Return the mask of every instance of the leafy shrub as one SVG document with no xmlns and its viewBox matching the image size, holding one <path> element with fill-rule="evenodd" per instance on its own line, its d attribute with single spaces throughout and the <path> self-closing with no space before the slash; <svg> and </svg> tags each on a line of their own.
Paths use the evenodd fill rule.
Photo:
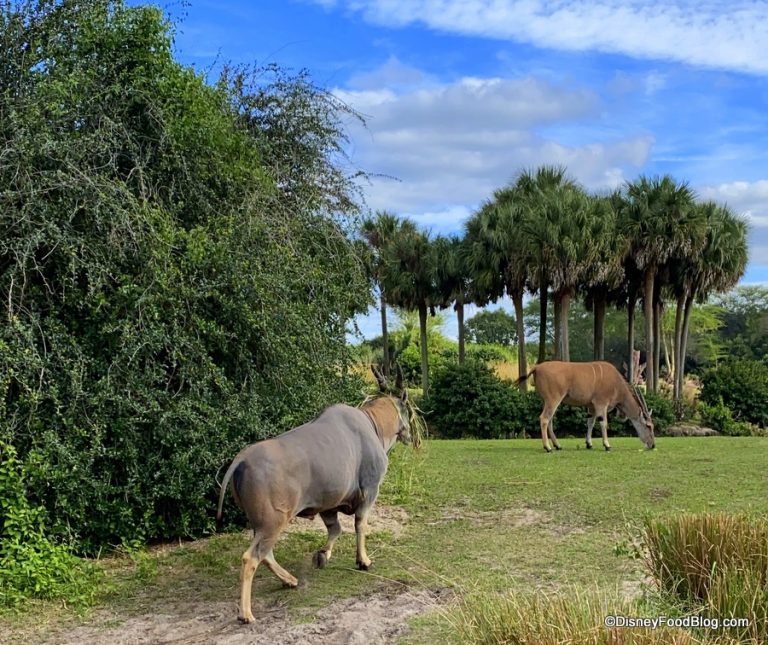
<svg viewBox="0 0 768 645">
<path fill-rule="evenodd" d="M 697 410 L 704 425 L 726 435 L 733 435 L 736 430 L 736 423 L 734 422 L 731 410 L 724 404 L 721 396 L 714 405 L 710 405 L 704 402 L 699 403 Z"/>
<path fill-rule="evenodd" d="M 753 423 L 763 427 L 768 427 L 768 365 L 758 361 L 743 360 L 727 363 L 706 371 L 702 375 L 701 400 L 713 407 L 721 400 L 732 413 L 734 419 Z"/>
<path fill-rule="evenodd" d="M 18 459 L 14 446 L 0 442 L 0 551 L 0 605 L 12 606 L 26 598 L 62 598 L 73 604 L 87 604 L 92 598 L 95 590 L 96 570 L 77 558 L 63 545 L 54 543 L 45 533 L 45 508 L 31 506 L 26 497 L 25 469 Z"/>
<path fill-rule="evenodd" d="M 516 362 L 517 358 L 516 350 L 511 349 L 500 345 L 490 344 L 467 344 L 465 349 L 467 357 L 469 357 L 486 362 L 498 361 L 500 362 L 507 361 Z"/>
<path fill-rule="evenodd" d="M 514 436 L 523 430 L 528 411 L 528 401 L 509 383 L 498 378 L 492 370 L 480 362 L 469 360 L 462 365 L 448 364 L 434 374 L 429 395 L 422 403 L 430 429 L 438 436 L 448 438 L 474 437 L 479 438 L 501 438 Z"/>
</svg>

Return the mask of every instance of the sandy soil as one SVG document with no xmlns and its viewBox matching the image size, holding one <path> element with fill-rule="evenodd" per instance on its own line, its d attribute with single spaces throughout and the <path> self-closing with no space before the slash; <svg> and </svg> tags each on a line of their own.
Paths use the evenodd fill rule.
<svg viewBox="0 0 768 645">
<path fill-rule="evenodd" d="M 406 529 L 408 521 L 408 514 L 404 509 L 397 507 L 392 507 L 376 504 L 371 510 L 368 519 L 368 534 L 379 531 L 385 531 L 398 538 Z M 315 530 L 327 533 L 327 529 L 318 514 L 313 520 L 294 517 L 284 532 L 299 532 Z M 354 516 L 339 513 L 338 518 L 344 533 L 355 533 L 354 522 Z"/>
<path fill-rule="evenodd" d="M 195 644 L 232 645 L 269 644 L 274 645 L 326 645 L 337 644 L 360 645 L 391 643 L 408 631 L 407 619 L 434 609 L 450 594 L 444 591 L 428 591 L 424 590 L 393 594 L 375 594 L 365 598 L 357 597 L 336 602 L 319 611 L 312 622 L 294 623 L 288 619 L 283 609 L 262 606 L 254 599 L 255 624 L 241 625 L 235 619 L 237 609 L 235 603 L 228 602 L 166 606 L 156 613 L 131 618 L 114 628 L 88 626 L 78 627 L 52 637 L 44 642 L 65 645 L 103 645 Z M 95 619 L 95 623 L 105 625 L 117 619 L 107 613 Z"/>
<path fill-rule="evenodd" d="M 282 645 L 320 645 L 343 644 L 354 645 L 391 643 L 409 630 L 407 622 L 409 618 L 435 609 L 453 595 L 447 590 L 397 590 L 337 601 L 326 607 L 293 620 L 289 618 L 285 609 L 254 597 L 252 606 L 257 622 L 244 626 L 236 620 L 237 602 L 164 603 L 156 612 L 126 618 L 111 611 L 96 611 L 87 625 L 71 627 L 47 634 L 36 640 L 42 645 L 129 645 L 180 644 L 244 645 L 259 644 Z M 406 530 L 408 515 L 403 509 L 376 505 L 369 518 L 369 532 L 386 531 L 398 537 Z M 325 533 L 326 529 L 320 518 L 311 521 L 295 517 L 285 532 L 316 530 Z M 354 518 L 339 514 L 343 532 L 354 533 Z"/>
</svg>

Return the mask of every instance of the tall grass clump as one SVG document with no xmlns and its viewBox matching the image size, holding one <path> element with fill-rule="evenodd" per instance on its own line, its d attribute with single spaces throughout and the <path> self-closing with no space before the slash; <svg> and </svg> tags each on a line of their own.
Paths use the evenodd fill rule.
<svg viewBox="0 0 768 645">
<path fill-rule="evenodd" d="M 707 616 L 723 619 L 733 617 L 749 619 L 749 627 L 728 630 L 732 636 L 757 642 L 768 642 L 768 519 L 718 513 L 711 514 L 687 515 L 664 519 L 645 519 L 643 537 L 646 564 L 660 591 L 678 600 L 691 611 L 698 611 Z"/>
<path fill-rule="evenodd" d="M 425 458 L 426 446 L 422 445 L 419 450 L 413 450 L 402 447 L 395 447 L 389 455 L 389 463 L 386 476 L 382 483 L 379 500 L 385 504 L 402 505 L 423 494 L 425 490 L 421 472 L 421 468 Z"/>
<path fill-rule="evenodd" d="M 567 593 L 549 594 L 540 591 L 530 594 L 513 593 L 493 595 L 486 593 L 470 594 L 461 601 L 457 610 L 446 616 L 456 630 L 461 642 L 470 645 L 500 644 L 523 645 L 690 645 L 699 642 L 688 632 L 681 629 L 662 627 L 656 629 L 634 628 L 607 628 L 604 623 L 606 615 L 637 616 L 642 615 L 637 603 L 599 591 L 591 592 L 575 589 Z"/>
</svg>

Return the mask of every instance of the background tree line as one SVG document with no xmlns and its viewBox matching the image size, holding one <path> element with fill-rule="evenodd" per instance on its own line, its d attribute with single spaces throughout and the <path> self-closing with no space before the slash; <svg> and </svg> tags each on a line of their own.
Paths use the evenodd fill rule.
<svg viewBox="0 0 768 645">
<path fill-rule="evenodd" d="M 363 233 L 372 250 L 372 269 L 383 303 L 418 311 L 422 333 L 422 389 L 429 390 L 429 369 L 425 340 L 427 312 L 452 306 L 458 315 L 458 361 L 464 360 L 464 307 L 468 302 L 483 306 L 507 295 L 514 305 L 517 339 L 526 339 L 524 296 L 536 293 L 539 306 L 537 362 L 551 358 L 570 361 L 570 316 L 573 299 L 581 299 L 592 314 L 593 359 L 604 359 L 606 313 L 610 307 L 625 310 L 627 335 L 624 354 L 630 382 L 641 377 L 634 373 L 636 312 L 642 304 L 643 322 L 642 347 L 645 351 L 645 377 L 650 392 L 657 392 L 663 357 L 672 378 L 674 399 L 680 401 L 693 305 L 732 288 L 743 274 L 747 261 L 746 222 L 725 205 L 697 199 L 687 184 L 668 177 L 640 177 L 609 194 L 590 194 L 560 167 L 545 166 L 520 172 L 512 183 L 496 191 L 465 224 L 463 236 L 432 236 L 409 220 L 383 212 L 364 222 Z M 529 368 L 524 343 L 518 342 L 517 364 L 521 377 Z M 674 311 L 665 352 L 665 311 Z M 549 321 L 553 327 L 553 352 L 547 352 Z"/>
</svg>

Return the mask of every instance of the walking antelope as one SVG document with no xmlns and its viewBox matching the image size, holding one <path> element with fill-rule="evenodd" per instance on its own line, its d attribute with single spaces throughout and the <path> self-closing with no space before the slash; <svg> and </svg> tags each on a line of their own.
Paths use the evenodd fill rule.
<svg viewBox="0 0 768 645">
<path fill-rule="evenodd" d="M 388 464 L 388 453 L 397 441 L 412 442 L 409 405 L 399 372 L 398 385 L 400 396 L 383 395 L 368 401 L 358 408 L 340 404 L 329 407 L 315 419 L 274 438 L 258 442 L 243 449 L 234 459 L 224 477 L 220 491 L 217 519 L 221 518 L 224 497 L 229 481 L 236 502 L 248 517 L 254 536 L 250 546 L 242 555 L 239 619 L 247 624 L 254 621 L 251 604 L 251 588 L 255 571 L 262 561 L 286 586 L 297 587 L 298 580 L 276 562 L 272 547 L 293 516 L 312 519 L 319 514 L 328 530 L 327 542 L 314 556 L 315 567 L 323 568 L 330 559 L 335 541 L 341 533 L 337 512 L 355 516 L 358 568 L 366 570 L 372 565 L 364 546 L 368 514 L 376 499 Z M 374 369 L 380 388 L 385 389 L 384 378 Z"/>
</svg>

